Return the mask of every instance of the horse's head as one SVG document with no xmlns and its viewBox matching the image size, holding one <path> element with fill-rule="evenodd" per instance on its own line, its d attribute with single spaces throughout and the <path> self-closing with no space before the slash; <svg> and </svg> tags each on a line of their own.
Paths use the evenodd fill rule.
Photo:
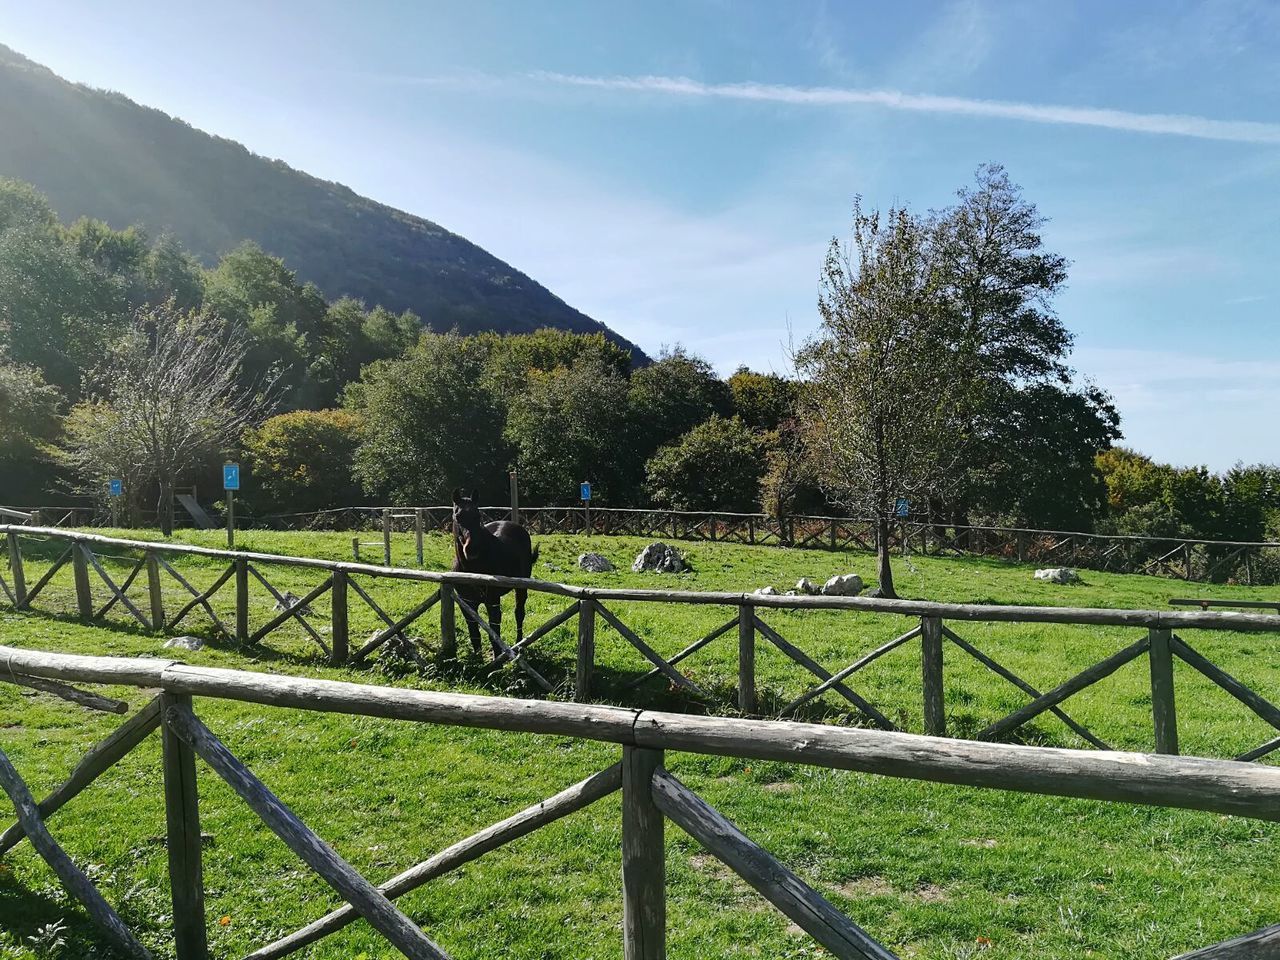
<svg viewBox="0 0 1280 960">
<path fill-rule="evenodd" d="M 470 496 L 466 496 L 460 488 L 454 488 L 452 495 L 455 536 L 465 550 L 473 534 L 484 527 L 484 520 L 475 503 L 475 489 Z"/>
</svg>

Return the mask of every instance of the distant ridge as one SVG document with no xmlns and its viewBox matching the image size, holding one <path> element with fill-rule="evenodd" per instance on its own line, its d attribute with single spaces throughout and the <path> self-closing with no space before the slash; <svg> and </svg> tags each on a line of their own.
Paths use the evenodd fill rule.
<svg viewBox="0 0 1280 960">
<path fill-rule="evenodd" d="M 245 239 L 255 241 L 333 299 L 346 295 L 397 310 L 411 309 L 437 330 L 526 332 L 545 326 L 577 332 L 602 332 L 644 362 L 644 352 L 597 321 L 570 306 L 536 281 L 464 238 L 432 222 L 363 197 L 339 184 L 323 181 L 278 161 L 257 156 L 236 142 L 201 132 L 188 124 L 118 94 L 71 83 L 0 44 L 0 175 L 28 181 L 44 192 L 65 222 L 88 215 L 120 228 L 138 222 L 154 235 L 171 234 L 208 265 Z"/>
</svg>

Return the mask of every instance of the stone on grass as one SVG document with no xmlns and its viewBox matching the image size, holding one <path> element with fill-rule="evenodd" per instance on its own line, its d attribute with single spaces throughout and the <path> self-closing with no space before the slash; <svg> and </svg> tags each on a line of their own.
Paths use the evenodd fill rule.
<svg viewBox="0 0 1280 960">
<path fill-rule="evenodd" d="M 654 542 L 645 547 L 636 558 L 631 567 L 632 571 L 637 573 L 647 571 L 663 573 L 680 573 L 691 569 L 677 550 L 662 542 Z"/>
<path fill-rule="evenodd" d="M 822 589 L 808 577 L 802 577 L 796 584 L 794 590 L 797 595 L 816 595 L 821 593 Z"/>
<path fill-rule="evenodd" d="M 179 649 L 191 651 L 198 651 L 204 648 L 206 642 L 202 639 L 197 637 L 184 635 L 170 639 L 163 644 L 163 647 L 167 649 Z"/>
<path fill-rule="evenodd" d="M 857 596 L 864 590 L 864 582 L 858 574 L 846 574 L 844 575 L 836 575 L 827 580 L 821 589 L 821 593 L 826 596 Z"/>
<path fill-rule="evenodd" d="M 588 552 L 580 555 L 577 562 L 580 570 L 593 573 L 599 573 L 611 571 L 615 569 L 611 561 L 600 553 Z"/>
<path fill-rule="evenodd" d="M 1074 569 L 1063 567 L 1057 568 L 1048 568 L 1036 570 L 1034 574 L 1034 579 L 1062 585 L 1082 583 L 1081 579 Z"/>
<path fill-rule="evenodd" d="M 758 588 L 753 591 L 753 595 L 764 596 L 776 596 L 780 594 L 777 589 L 771 585 Z"/>
</svg>

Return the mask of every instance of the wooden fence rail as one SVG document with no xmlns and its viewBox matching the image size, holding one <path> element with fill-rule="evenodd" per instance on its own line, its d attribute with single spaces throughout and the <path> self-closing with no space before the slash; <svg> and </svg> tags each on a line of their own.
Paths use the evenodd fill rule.
<svg viewBox="0 0 1280 960">
<path fill-rule="evenodd" d="M 296 624 L 332 663 L 362 662 L 386 647 L 425 666 L 427 654 L 407 631 L 433 608 L 440 607 L 440 657 L 456 656 L 456 612 L 490 637 L 495 668 L 510 662 L 546 695 L 569 693 L 580 703 L 591 700 L 600 632 L 605 628 L 644 658 L 651 668 L 625 685 L 628 690 L 658 677 L 690 698 L 711 705 L 712 695 L 684 671 L 690 658 L 729 633 L 736 635 L 736 708 L 747 715 L 759 713 L 756 667 L 759 641 L 774 647 L 814 679 L 773 712 L 780 718 L 793 717 L 801 707 L 827 695 L 838 695 L 872 725 L 889 732 L 898 729 L 887 711 L 855 688 L 858 673 L 873 662 L 918 640 L 921 652 L 920 702 L 925 733 L 947 737 L 946 650 L 957 650 L 1028 697 L 1026 704 L 991 722 L 976 735 L 981 741 L 1008 737 L 1043 714 L 1052 714 L 1087 743 L 1105 751 L 1109 744 L 1066 711 L 1065 701 L 1141 658 L 1148 660 L 1152 736 L 1157 753 L 1179 753 L 1178 714 L 1173 680 L 1175 664 L 1190 666 L 1280 733 L 1280 707 L 1197 652 L 1181 635 L 1195 629 L 1280 633 L 1280 616 L 1243 612 L 994 606 L 852 597 L 796 596 L 582 587 L 552 582 L 368 565 L 111 538 L 59 529 L 0 526 L 9 543 L 11 586 L 0 577 L 10 604 L 23 611 L 70 559 L 78 616 L 97 623 L 117 604 L 144 630 L 175 629 L 200 609 L 214 631 L 229 641 L 254 648 L 290 623 Z M 961 635 L 963 623 L 990 623 L 1052 623 L 1120 627 L 1141 632 L 1131 643 L 1043 692 Z M 909 620 L 907 630 L 831 670 L 785 637 L 782 625 L 766 621 L 767 614 L 811 609 L 898 615 Z M 733 612 L 729 621 L 668 657 L 662 654 L 612 607 L 613 602 L 716 605 Z M 478 584 L 516 587 L 570 599 L 570 605 L 510 645 L 456 590 Z M 577 618 L 576 656 L 556 680 L 531 663 L 533 646 Z M 374 594 L 375 584 L 389 579 L 421 584 L 425 593 L 404 613 L 389 612 Z M 274 568 L 293 568 L 320 573 L 319 583 L 301 597 L 279 591 L 266 575 Z M 57 558 L 31 591 L 25 588 L 23 543 L 29 537 L 45 543 L 45 553 Z M 350 602 L 362 601 L 384 626 L 352 652 L 349 638 Z M 174 567 L 181 557 L 197 557 L 222 569 L 210 586 L 200 591 Z M 255 583 L 267 592 L 277 611 L 263 623 L 251 623 L 251 590 Z M 166 612 L 160 579 L 167 574 L 190 598 L 174 615 Z M 228 628 L 209 601 L 223 589 L 234 590 L 234 628 Z M 129 566 L 130 574 L 118 582 L 108 574 L 97 554 L 108 550 Z M 1279 735 L 1235 758 L 1250 762 L 1280 750 Z M 312 619 L 325 616 L 317 601 L 328 595 L 328 643 Z M 127 596 L 146 570 L 146 599 Z M 110 596 L 99 606 L 93 593 L 91 573 Z"/>
<path fill-rule="evenodd" d="M 672 820 L 836 957 L 891 960 L 895 955 L 677 779 L 667 768 L 670 756 L 681 752 L 787 762 L 974 787 L 1201 810 L 1280 822 L 1280 769 L 1213 760 L 942 740 L 908 734 L 799 723 L 691 716 L 653 711 L 442 693 L 188 666 L 157 660 L 74 656 L 0 646 L 1 682 L 19 679 L 158 688 L 161 694 L 91 752 L 68 781 L 38 805 L 9 759 L 0 750 L 0 781 L 13 803 L 18 822 L 7 830 L 5 852 L 26 836 L 117 949 L 138 960 L 149 956 L 88 877 L 62 851 L 45 825 L 57 809 L 141 743 L 157 726 L 162 730 L 164 782 L 175 947 L 178 960 L 205 960 L 209 957 L 195 757 L 203 759 L 295 854 L 332 886 L 346 905 L 251 954 L 250 960 L 284 957 L 364 917 L 407 958 L 447 958 L 446 951 L 394 905 L 395 898 L 617 791 L 622 791 L 622 878 L 624 955 L 635 960 L 662 960 L 666 954 L 665 821 Z M 620 762 L 440 852 L 377 886 L 359 874 L 276 797 L 197 714 L 194 697 L 451 726 L 572 737 L 621 746 Z M 1244 958 L 1277 941 L 1274 927 L 1187 956 Z"/>
</svg>

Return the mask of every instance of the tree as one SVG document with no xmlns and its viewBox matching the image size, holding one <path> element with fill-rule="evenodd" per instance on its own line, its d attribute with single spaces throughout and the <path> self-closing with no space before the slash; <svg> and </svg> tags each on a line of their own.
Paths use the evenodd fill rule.
<svg viewBox="0 0 1280 960">
<path fill-rule="evenodd" d="M 631 352 L 609 340 L 601 333 L 589 334 L 577 333 L 551 328 L 541 328 L 531 333 L 515 334 L 481 333 L 476 338 L 489 354 L 489 371 L 496 390 L 503 396 L 514 397 L 523 391 L 533 371 L 547 372 L 585 362 L 598 363 L 621 377 L 629 377 L 631 370 Z"/>
<path fill-rule="evenodd" d="M 765 469 L 760 481 L 759 500 L 764 511 L 780 521 L 795 512 L 797 502 L 803 498 L 813 499 L 813 494 L 819 486 L 815 468 L 807 446 L 803 423 L 798 417 L 790 417 L 780 422 L 778 428 L 765 435 Z M 783 522 L 783 541 L 787 540 L 790 528 Z"/>
<path fill-rule="evenodd" d="M 1022 386 L 1008 387 L 987 396 L 988 410 L 994 413 L 980 438 L 974 439 L 970 462 L 982 465 L 969 476 L 967 498 L 969 506 L 1003 523 L 1061 530 L 1090 530 L 1106 512 L 1107 486 L 1097 464 L 1098 454 L 1119 438 L 1119 418 L 1110 397 L 1096 387 L 1072 388 L 1052 382 L 1033 382 Z"/>
<path fill-rule="evenodd" d="M 939 273 L 927 225 L 904 209 L 890 209 L 886 215 L 864 211 L 859 200 L 854 209 L 852 244 L 847 249 L 833 238 L 824 264 L 819 301 L 821 324 L 818 334 L 798 351 L 794 362 L 808 384 L 802 406 L 805 431 L 824 491 L 835 502 L 853 511 L 869 513 L 876 521 L 880 589 L 885 596 L 896 596 L 888 557 L 888 536 L 899 496 L 925 502 L 945 492 L 950 471 L 964 450 L 962 415 L 968 381 L 952 315 L 942 297 Z"/>
<path fill-rule="evenodd" d="M 186 313 L 169 304 L 137 310 L 124 333 L 90 379 L 88 400 L 77 406 L 69 420 L 66 456 L 91 490 L 101 491 L 110 476 L 133 477 L 137 490 L 152 482 L 158 487 L 157 513 L 162 531 L 168 536 L 173 528 L 173 495 L 181 475 L 234 448 L 244 430 L 260 421 L 270 411 L 273 382 L 260 383 L 255 391 L 245 391 L 237 380 L 247 347 L 243 332 L 217 318 L 197 313 Z"/>
<path fill-rule="evenodd" d="M 633 373 L 630 382 L 630 403 L 636 421 L 640 428 L 638 440 L 643 461 L 661 446 L 671 443 L 714 414 L 726 417 L 732 415 L 732 401 L 729 389 L 705 360 L 677 347 L 663 353 L 657 361 Z"/>
<path fill-rule="evenodd" d="M 362 435 L 363 422 L 359 415 L 347 410 L 291 411 L 268 419 L 261 426 L 246 432 L 243 443 L 250 460 L 253 483 L 262 490 L 266 509 L 296 512 L 307 512 L 354 504 L 361 500 L 359 486 L 353 474 L 353 463 Z"/>
<path fill-rule="evenodd" d="M 623 503 L 637 485 L 635 476 L 639 468 L 627 402 L 627 381 L 597 358 L 591 358 L 566 367 L 530 373 L 526 389 L 510 403 L 506 434 L 515 451 L 522 486 L 532 500 L 553 504 L 575 503 L 580 481 L 592 481 L 597 499 Z"/>
<path fill-rule="evenodd" d="M 60 430 L 58 411 L 61 401 L 60 391 L 48 384 L 37 368 L 12 363 L 7 357 L 4 344 L 0 341 L 0 476 L 4 476 L 4 486 L 8 497 L 36 496 L 39 492 L 39 481 L 49 465 L 52 446 Z"/>
<path fill-rule="evenodd" d="M 485 354 L 474 341 L 452 332 L 445 334 L 424 333 L 418 343 L 400 359 L 376 362 L 365 368 L 361 379 L 347 389 L 345 407 L 361 415 L 366 427 L 356 455 L 356 475 L 369 495 L 389 497 L 403 503 L 445 503 L 452 487 L 478 488 L 481 497 L 506 495 L 509 449 L 503 438 L 504 407 L 485 381 Z"/>
<path fill-rule="evenodd" d="M 754 372 L 742 365 L 727 380 L 735 413 L 752 429 L 769 431 L 776 430 L 780 423 L 792 415 L 796 404 L 799 386 L 796 382 L 777 375 Z"/>
<path fill-rule="evenodd" d="M 737 417 L 727 418 L 714 415 L 671 444 L 660 448 L 646 465 L 647 484 L 654 502 L 679 510 L 750 512 L 754 510 L 763 466 L 760 439 Z"/>
</svg>

